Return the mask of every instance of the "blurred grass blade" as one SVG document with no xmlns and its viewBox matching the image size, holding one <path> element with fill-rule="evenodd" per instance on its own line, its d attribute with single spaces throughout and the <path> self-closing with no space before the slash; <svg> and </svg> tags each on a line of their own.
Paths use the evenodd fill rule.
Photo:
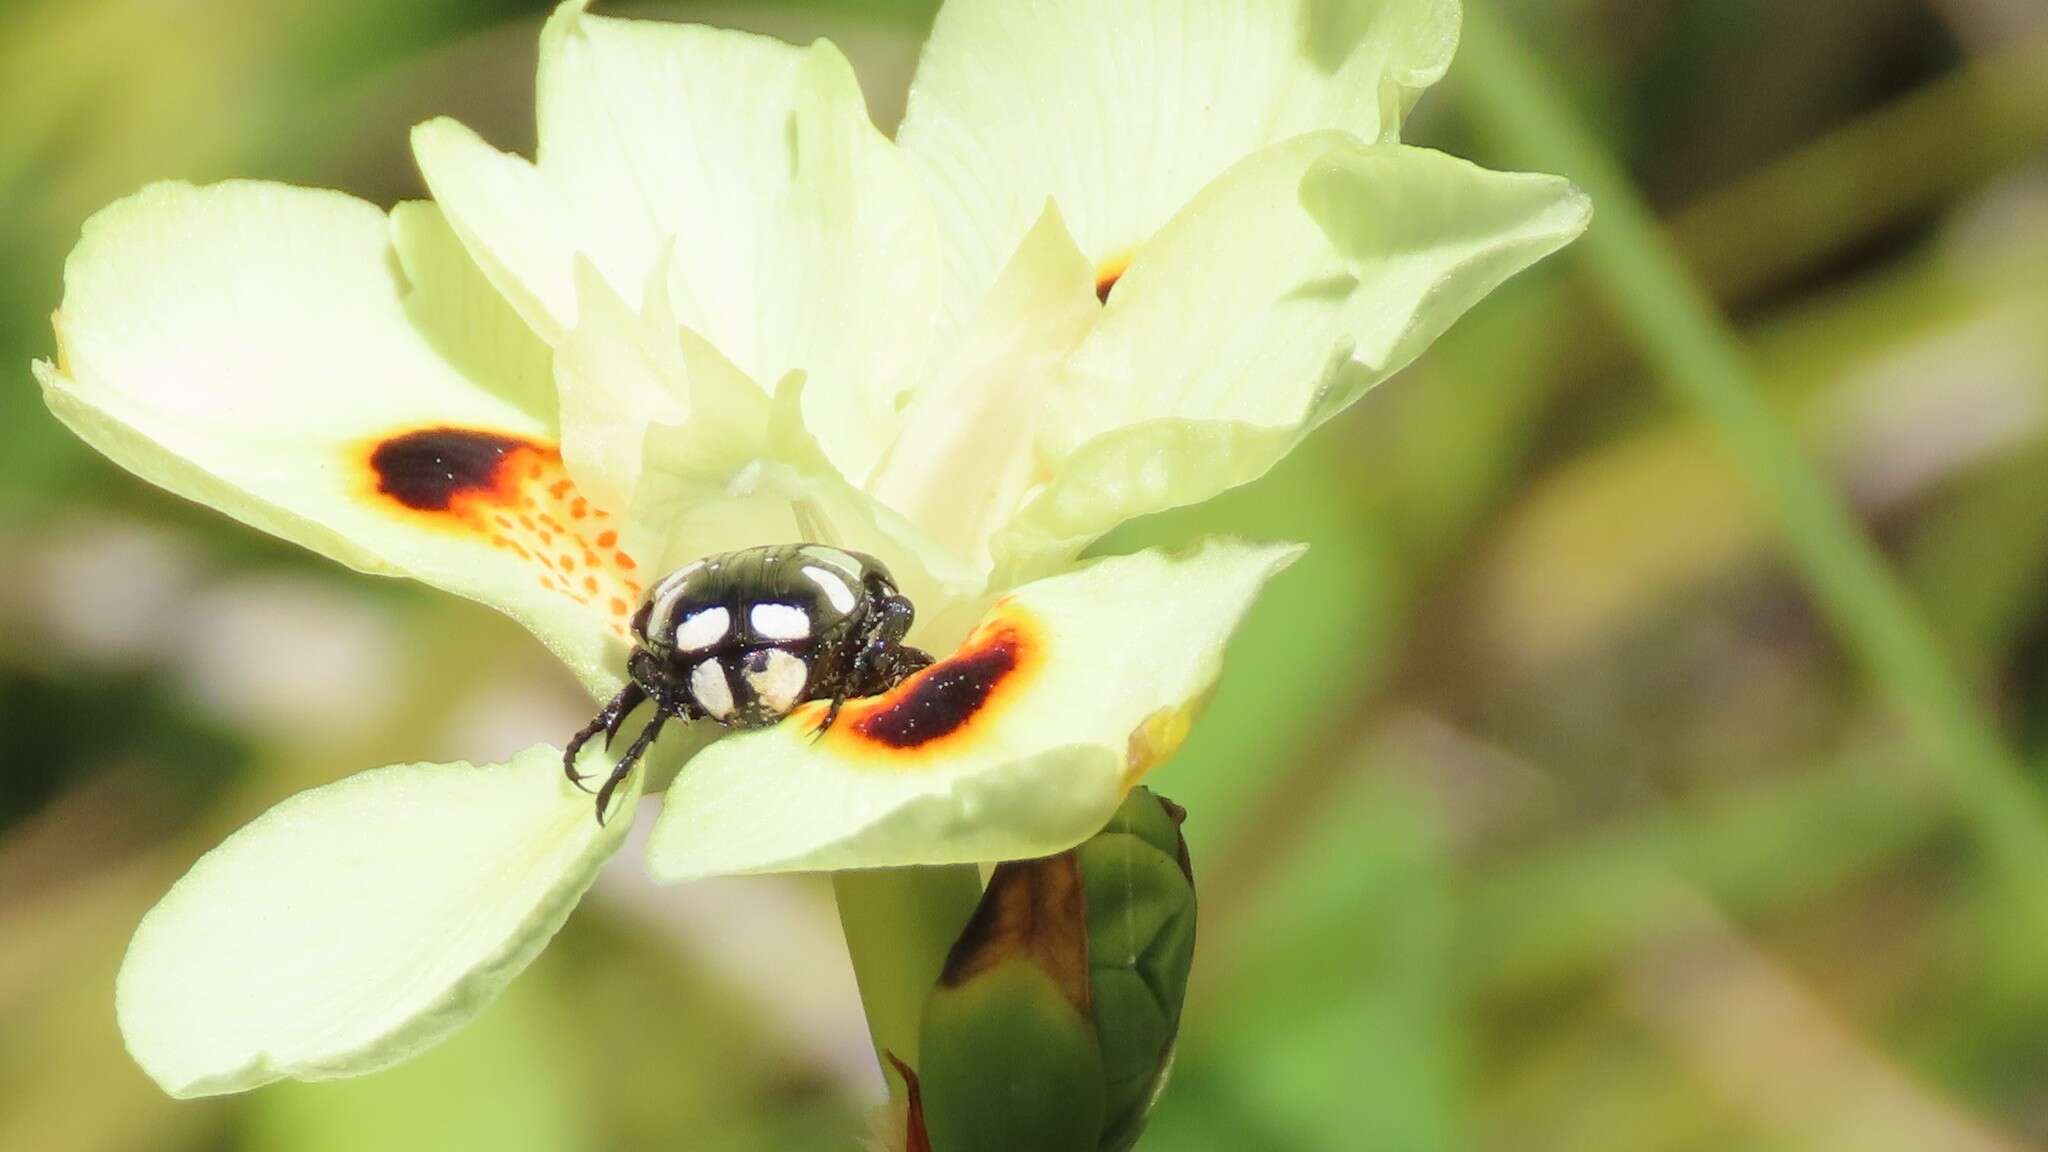
<svg viewBox="0 0 2048 1152">
<path fill-rule="evenodd" d="M 1592 196 L 1597 219 L 1577 249 L 1602 295 L 1654 368 L 1715 430 L 1783 534 L 1789 557 L 1827 617 L 1904 716 L 1916 738 L 1943 774 L 2007 878 L 2035 889 L 2048 874 L 2048 820 L 1984 711 L 1948 666 L 1934 637 L 1853 515 L 1764 400 L 1739 343 L 1695 278 L 1683 266 L 1630 180 L 1574 115 L 1552 81 L 1487 4 L 1467 7 L 1461 90 L 1474 123 L 1497 140 L 1512 162 L 1565 173 Z"/>
</svg>

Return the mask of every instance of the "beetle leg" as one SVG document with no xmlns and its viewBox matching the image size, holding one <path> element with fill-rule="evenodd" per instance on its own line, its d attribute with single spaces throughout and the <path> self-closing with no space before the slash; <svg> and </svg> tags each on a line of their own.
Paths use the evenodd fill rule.
<svg viewBox="0 0 2048 1152">
<path fill-rule="evenodd" d="M 612 771 L 598 791 L 596 801 L 597 819 L 601 826 L 605 823 L 610 800 L 618 787 L 632 771 L 656 738 L 671 713 L 667 707 L 658 708 L 648 723 L 616 763 Z"/>
<path fill-rule="evenodd" d="M 813 743 L 819 740 L 834 724 L 847 698 L 843 689 L 831 698 L 825 715 L 817 727 L 813 729 L 810 735 Z"/>
<path fill-rule="evenodd" d="M 918 648 L 902 646 L 896 649 L 896 655 L 886 673 L 885 681 L 880 690 L 887 691 L 912 674 L 934 664 L 937 660 L 932 655 Z"/>
<path fill-rule="evenodd" d="M 625 717 L 647 698 L 647 693 L 637 681 L 628 681 L 627 685 L 603 708 L 591 722 L 573 736 L 566 746 L 563 759 L 566 777 L 576 786 L 585 790 L 583 781 L 587 778 L 575 768 L 577 757 L 584 745 L 601 731 L 605 733 L 607 749 Z"/>
<path fill-rule="evenodd" d="M 930 654 L 901 644 L 914 619 L 914 609 L 907 599 L 899 595 L 883 600 L 878 607 L 876 620 L 855 656 L 849 674 L 831 700 L 826 714 L 812 734 L 814 741 L 831 728 L 848 698 L 878 695 L 889 690 L 910 674 L 934 662 Z"/>
</svg>

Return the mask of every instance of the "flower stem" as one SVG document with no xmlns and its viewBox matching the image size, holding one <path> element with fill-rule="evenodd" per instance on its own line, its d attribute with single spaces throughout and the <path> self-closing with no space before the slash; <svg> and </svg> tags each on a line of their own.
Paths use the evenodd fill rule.
<svg viewBox="0 0 2048 1152">
<path fill-rule="evenodd" d="M 1895 706 L 1975 827 L 1988 856 L 2035 896 L 2048 859 L 2048 816 L 1977 699 L 1949 666 L 1940 645 L 1847 505 L 1763 396 L 1738 340 L 1692 272 L 1685 268 L 1626 174 L 1575 116 L 1554 82 L 1489 5 L 1468 2 L 1462 48 L 1462 97 L 1474 123 L 1517 162 L 1561 172 L 1582 186 L 1596 205 L 1596 219 L 1577 249 L 1594 284 L 1655 371 L 1710 425 L 1778 525 L 1788 557 L 1825 615 Z"/>
<path fill-rule="evenodd" d="M 914 1069 L 918 1067 L 918 1037 L 923 1006 L 953 944 L 971 916 L 982 893 L 979 869 L 970 865 L 837 872 L 832 877 L 840 918 L 877 1055 L 892 1054 Z M 901 1088 L 891 1080 L 892 1093 Z"/>
</svg>

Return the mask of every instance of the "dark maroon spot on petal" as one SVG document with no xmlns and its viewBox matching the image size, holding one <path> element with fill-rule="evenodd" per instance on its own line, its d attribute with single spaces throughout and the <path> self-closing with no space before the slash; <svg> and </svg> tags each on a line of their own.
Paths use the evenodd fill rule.
<svg viewBox="0 0 2048 1152">
<path fill-rule="evenodd" d="M 402 434 L 379 442 L 368 457 L 376 479 L 378 492 L 413 510 L 437 513 L 450 510 L 464 496 L 503 490 L 507 483 L 506 464 L 519 450 L 535 448 L 530 442 L 514 437 L 466 429 L 439 427 Z"/>
<path fill-rule="evenodd" d="M 893 692 L 882 706 L 859 717 L 852 725 L 860 736 L 891 748 L 912 749 L 947 736 L 965 726 L 985 707 L 1002 682 L 1018 669 L 1021 639 L 1014 630 L 1004 629 L 976 645 L 930 667 Z"/>
</svg>

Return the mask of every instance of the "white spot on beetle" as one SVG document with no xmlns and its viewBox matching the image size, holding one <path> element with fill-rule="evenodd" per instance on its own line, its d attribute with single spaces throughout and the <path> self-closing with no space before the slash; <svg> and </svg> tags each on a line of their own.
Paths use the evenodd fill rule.
<svg viewBox="0 0 2048 1152">
<path fill-rule="evenodd" d="M 810 622 L 808 614 L 802 609 L 795 606 L 777 603 L 761 603 L 751 606 L 749 617 L 753 630 L 760 636 L 767 639 L 788 641 L 805 639 L 810 636 Z"/>
<path fill-rule="evenodd" d="M 713 719 L 722 720 L 730 718 L 734 711 L 734 698 L 724 670 L 716 659 L 702 661 L 693 670 L 690 679 L 690 691 L 695 702 Z"/>
<path fill-rule="evenodd" d="M 748 685 L 767 711 L 778 715 L 788 712 L 801 699 L 809 674 L 807 663 L 796 655 L 780 649 L 768 649 L 751 655 L 744 673 Z"/>
<path fill-rule="evenodd" d="M 806 566 L 800 570 L 804 576 L 819 587 L 835 610 L 842 614 L 850 613 L 855 606 L 856 597 L 848 582 L 839 575 L 825 568 Z"/>
<path fill-rule="evenodd" d="M 725 637 L 730 630 L 731 616 L 726 608 L 717 606 L 703 609 L 686 618 L 677 629 L 674 645 L 677 650 L 685 652 L 694 652 L 710 647 Z"/>
</svg>

